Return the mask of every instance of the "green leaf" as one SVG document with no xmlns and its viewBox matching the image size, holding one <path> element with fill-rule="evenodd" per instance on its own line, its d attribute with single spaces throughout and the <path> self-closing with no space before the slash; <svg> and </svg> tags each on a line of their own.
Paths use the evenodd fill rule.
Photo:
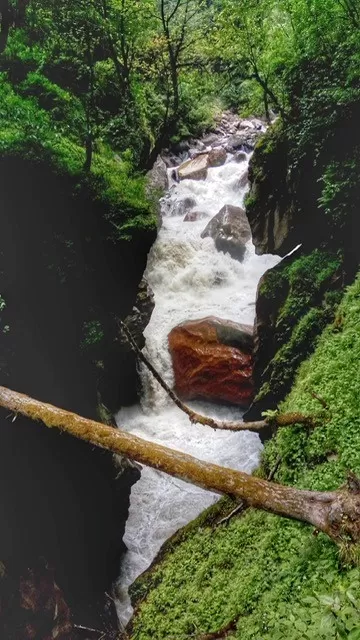
<svg viewBox="0 0 360 640">
<path fill-rule="evenodd" d="M 329 606 L 330 607 L 334 606 L 335 602 L 334 598 L 332 596 L 326 595 L 321 595 L 323 596 L 318 596 L 318 598 L 319 602 L 325 606 Z"/>
</svg>

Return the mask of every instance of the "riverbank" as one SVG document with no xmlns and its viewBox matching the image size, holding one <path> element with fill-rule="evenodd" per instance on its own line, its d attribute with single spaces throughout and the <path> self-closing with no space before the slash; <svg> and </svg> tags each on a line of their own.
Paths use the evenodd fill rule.
<svg viewBox="0 0 360 640">
<path fill-rule="evenodd" d="M 360 630 L 360 619 L 357 600 L 360 590 L 360 573 L 329 539 L 305 525 L 251 510 L 223 525 L 213 526 L 218 518 L 216 506 L 178 535 L 153 569 L 135 584 L 132 591 L 136 613 L 131 625 L 130 636 L 132 640 L 147 640 L 151 637 L 161 640 L 197 638 L 224 629 L 234 620 L 233 630 L 213 637 L 247 640 L 264 639 L 299 640 L 305 638 L 357 638 Z M 285 411 L 302 411 L 319 416 L 319 426 L 309 432 L 300 426 L 283 428 L 265 447 L 260 473 L 266 476 L 280 456 L 281 462 L 274 478 L 276 482 L 317 490 L 335 489 L 345 481 L 348 469 L 360 474 L 360 416 L 358 397 L 360 340 L 357 328 L 360 321 L 360 283 L 359 278 L 346 293 L 334 320 L 323 333 L 313 355 L 301 366 L 291 393 L 281 407 Z M 221 517 L 234 507 L 225 500 Z M 312 393 L 322 399 L 329 409 L 324 408 Z"/>
</svg>

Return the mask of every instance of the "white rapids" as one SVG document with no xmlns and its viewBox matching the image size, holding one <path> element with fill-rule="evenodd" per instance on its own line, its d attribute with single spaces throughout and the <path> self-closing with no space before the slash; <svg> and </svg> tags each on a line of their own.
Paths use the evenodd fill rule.
<svg viewBox="0 0 360 640">
<path fill-rule="evenodd" d="M 211 238 L 200 239 L 201 233 L 210 219 L 226 204 L 243 206 L 247 187 L 240 187 L 241 179 L 247 171 L 250 155 L 240 163 L 235 161 L 234 156 L 229 155 L 224 166 L 209 169 L 207 179 L 202 181 L 188 180 L 172 184 L 165 198 L 161 200 L 163 224 L 149 256 L 145 276 L 155 294 L 155 308 L 144 334 L 146 339 L 146 353 L 166 381 L 172 385 L 173 375 L 167 337 L 171 329 L 184 320 L 197 319 L 212 315 L 237 322 L 250 323 L 254 322 L 256 289 L 261 275 L 280 260 L 275 256 L 257 256 L 250 240 L 243 263 L 233 260 L 230 255 L 218 252 Z M 180 528 L 196 517 L 200 512 L 218 500 L 218 496 L 152 469 L 144 467 L 139 481 L 132 487 L 130 509 L 124 539 L 128 550 L 124 558 L 118 585 L 118 615 L 123 625 L 131 618 L 132 610 L 127 591 L 130 584 L 150 565 L 163 543 Z M 146 369 L 141 372 L 143 387 L 141 405 L 121 410 L 117 416 L 118 427 L 144 438 L 193 455 L 198 458 L 235 469 L 251 472 L 258 464 L 261 443 L 257 435 L 249 432 L 231 433 L 191 424 L 186 416 L 173 404 Z M 240 420 L 242 415 L 240 408 L 222 407 L 198 402 L 190 404 L 200 412 L 227 420 Z M 184 222 L 184 209 L 178 204 L 186 198 L 192 198 L 194 210 L 204 212 L 205 217 L 194 222 Z"/>
</svg>

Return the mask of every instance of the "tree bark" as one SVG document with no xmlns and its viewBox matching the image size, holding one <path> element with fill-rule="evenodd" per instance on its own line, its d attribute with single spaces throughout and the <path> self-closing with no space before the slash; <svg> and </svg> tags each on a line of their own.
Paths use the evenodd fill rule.
<svg viewBox="0 0 360 640">
<path fill-rule="evenodd" d="M 189 455 L 145 440 L 136 436 L 123 432 L 31 398 L 0 386 L 0 405 L 16 414 L 21 414 L 33 420 L 42 421 L 48 428 L 57 428 L 91 444 L 129 457 L 134 460 L 205 489 L 239 498 L 247 502 L 249 506 L 267 511 L 282 516 L 306 522 L 327 534 L 335 541 L 350 546 L 360 541 L 360 483 L 354 475 L 350 477 L 348 486 L 332 492 L 320 492 L 300 490 L 260 479 L 244 473 L 199 460 Z"/>
<path fill-rule="evenodd" d="M 5 51 L 7 45 L 11 24 L 12 17 L 12 13 L 10 4 L 9 0 L 0 0 L 0 12 L 1 16 L 0 37 L 0 55 Z"/>
</svg>

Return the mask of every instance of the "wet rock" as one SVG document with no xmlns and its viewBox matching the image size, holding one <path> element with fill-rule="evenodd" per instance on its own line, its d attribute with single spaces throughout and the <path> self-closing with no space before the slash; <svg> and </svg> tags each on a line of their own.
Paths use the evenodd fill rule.
<svg viewBox="0 0 360 640">
<path fill-rule="evenodd" d="M 191 139 L 190 142 L 190 148 L 189 153 L 193 152 L 191 151 L 201 152 L 205 152 L 206 150 L 206 146 L 202 140 Z"/>
<path fill-rule="evenodd" d="M 255 128 L 255 124 L 252 121 L 248 120 L 241 120 L 243 121 L 239 121 L 237 129 L 253 129 Z"/>
<path fill-rule="evenodd" d="M 143 333 L 150 320 L 153 311 L 155 307 L 155 301 L 153 291 L 145 278 L 143 278 L 138 287 L 138 292 L 135 303 L 131 312 L 125 319 L 125 323 L 130 330 L 136 342 L 140 349 L 144 348 L 145 342 Z M 125 338 L 121 338 L 124 345 L 131 350 Z"/>
<path fill-rule="evenodd" d="M 254 130 L 245 130 L 244 132 L 238 133 L 234 135 L 230 136 L 226 148 L 226 150 L 232 153 L 238 150 L 250 150 L 254 149 L 257 140 L 259 136 L 258 132 Z"/>
<path fill-rule="evenodd" d="M 154 295 L 150 287 L 145 278 L 143 278 L 139 286 L 135 303 L 130 314 L 123 320 L 130 330 L 139 348 L 142 349 L 145 345 L 145 340 L 143 333 L 150 320 L 153 311 L 155 306 Z M 122 332 L 119 329 L 119 339 L 123 353 L 121 370 L 118 371 L 118 380 L 121 387 L 125 387 L 131 390 L 131 395 L 125 404 L 133 404 L 138 400 L 141 390 L 141 385 L 139 375 L 137 357 Z"/>
<path fill-rule="evenodd" d="M 183 216 L 191 210 L 197 204 L 195 199 L 189 196 L 181 200 L 179 200 L 175 203 L 173 203 L 172 215 L 177 216 Z"/>
<path fill-rule="evenodd" d="M 256 130 L 260 131 L 265 132 L 266 128 L 266 126 L 263 121 L 259 120 L 260 119 L 253 118 L 252 121 L 251 121 Z"/>
<path fill-rule="evenodd" d="M 246 187 L 248 183 L 249 177 L 248 171 L 245 171 L 241 176 L 239 179 L 238 185 L 240 189 L 242 189 Z"/>
<path fill-rule="evenodd" d="M 167 191 L 168 185 L 167 167 L 160 155 L 158 157 L 152 169 L 147 173 L 148 183 L 149 188 L 159 190 L 163 192 Z"/>
<path fill-rule="evenodd" d="M 172 145 L 172 149 L 173 151 L 176 155 L 181 154 L 185 152 L 188 152 L 190 148 L 190 142 L 187 140 L 182 140 Z"/>
<path fill-rule="evenodd" d="M 178 175 L 180 180 L 190 179 L 195 180 L 202 180 L 207 177 L 208 159 L 208 154 L 202 154 L 192 159 L 191 159 L 183 163 L 178 169 Z"/>
<path fill-rule="evenodd" d="M 201 238 L 210 237 L 214 239 L 217 250 L 230 254 L 232 258 L 242 261 L 246 248 L 246 243 L 251 239 L 251 232 L 249 223 L 247 219 L 245 211 L 239 207 L 229 205 L 225 205 L 212 219 L 201 234 Z"/>
<path fill-rule="evenodd" d="M 252 350 L 253 344 L 252 327 L 212 317 L 186 322 L 179 325 L 172 330 L 169 335 L 169 346 L 174 369 L 176 393 L 182 398 L 187 400 L 199 398 L 217 402 L 225 402 L 244 407 L 249 406 L 253 396 L 252 369 Z"/>
<path fill-rule="evenodd" d="M 184 222 L 194 222 L 207 217 L 207 213 L 202 211 L 196 210 L 192 210 L 194 211 L 190 211 L 185 215 L 184 220 Z"/>
<path fill-rule="evenodd" d="M 226 162 L 227 154 L 226 150 L 224 148 L 218 147 L 220 148 L 214 148 L 209 152 L 208 159 L 208 166 L 213 167 L 217 167 L 222 165 Z"/>
<path fill-rule="evenodd" d="M 239 163 L 243 162 L 247 160 L 247 156 L 246 152 L 242 151 L 240 151 L 236 153 L 234 157 L 235 161 Z"/>
<path fill-rule="evenodd" d="M 201 141 L 206 147 L 216 143 L 218 140 L 219 135 L 215 133 L 211 133 L 202 138 L 202 141 Z"/>
</svg>

